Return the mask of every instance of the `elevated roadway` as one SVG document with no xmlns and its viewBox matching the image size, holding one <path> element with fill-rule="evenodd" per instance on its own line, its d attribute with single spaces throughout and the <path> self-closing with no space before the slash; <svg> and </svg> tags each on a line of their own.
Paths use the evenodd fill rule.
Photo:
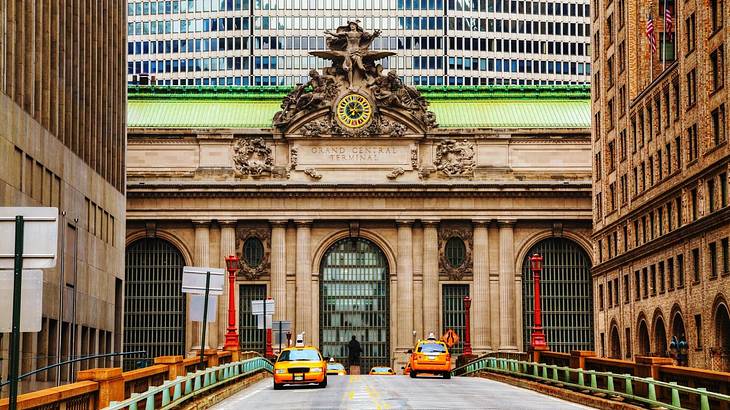
<svg viewBox="0 0 730 410">
<path fill-rule="evenodd" d="M 271 377 L 253 385 L 213 407 L 218 410 L 251 409 L 257 410 L 272 409 L 588 409 L 586 407 L 528 390 L 486 379 L 470 377 L 455 377 L 450 380 L 423 377 L 415 379 L 405 376 L 333 376 L 329 377 L 328 386 L 323 389 L 312 387 L 290 387 L 286 389 L 274 391 Z"/>
</svg>

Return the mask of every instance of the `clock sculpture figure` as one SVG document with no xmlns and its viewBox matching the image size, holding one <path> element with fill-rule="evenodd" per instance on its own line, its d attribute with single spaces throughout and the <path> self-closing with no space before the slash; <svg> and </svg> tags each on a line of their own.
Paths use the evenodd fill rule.
<svg viewBox="0 0 730 410">
<path fill-rule="evenodd" d="M 406 132 L 421 133 L 436 126 L 435 117 L 427 108 L 428 104 L 416 89 L 405 85 L 394 71 L 383 75 L 383 66 L 377 61 L 397 54 L 389 51 L 371 51 L 370 47 L 380 35 L 379 29 L 370 34 L 361 28 L 358 21 L 352 21 L 333 32 L 325 31 L 327 38 L 327 51 L 310 51 L 311 55 L 332 61 L 332 65 L 322 70 L 321 74 L 316 70 L 311 70 L 309 82 L 297 85 L 293 91 L 283 99 L 280 111 L 274 116 L 273 123 L 281 132 L 307 136 L 318 136 L 323 134 L 349 136 L 403 136 Z"/>
</svg>

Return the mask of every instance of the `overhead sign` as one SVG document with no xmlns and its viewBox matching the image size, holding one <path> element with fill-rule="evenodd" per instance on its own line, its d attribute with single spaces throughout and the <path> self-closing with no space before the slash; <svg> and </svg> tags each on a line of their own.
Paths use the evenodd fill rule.
<svg viewBox="0 0 730 410">
<path fill-rule="evenodd" d="M 191 297 L 191 301 L 189 311 L 191 321 L 202 322 L 203 318 L 204 304 L 205 295 L 201 295 L 193 294 Z M 208 301 L 207 320 L 208 323 L 217 321 L 216 320 L 217 297 L 209 297 Z"/>
<path fill-rule="evenodd" d="M 206 267 L 200 267 L 184 266 L 183 271 L 182 292 L 201 295 L 205 294 L 206 284 L 206 278 L 207 272 L 210 272 L 210 278 L 209 295 L 222 295 L 225 278 L 225 272 L 223 269 Z"/>
<path fill-rule="evenodd" d="M 23 270 L 22 277 L 20 328 L 20 332 L 40 332 L 42 324 L 43 274 L 41 270 Z M 11 270 L 0 270 L 0 299 L 8 306 L 12 306 L 14 285 L 14 272 Z M 10 333 L 12 330 L 12 309 L 0 309 L 0 333 Z"/>
<path fill-rule="evenodd" d="M 459 336 L 453 329 L 449 329 L 441 336 L 440 340 L 443 342 L 450 348 L 457 344 L 459 340 Z"/>
<path fill-rule="evenodd" d="M 265 311 L 265 315 L 273 315 L 275 311 L 275 301 L 272 299 L 268 299 L 264 300 L 255 300 L 251 301 L 252 313 L 254 315 L 263 315 Z"/>
<path fill-rule="evenodd" d="M 23 257 L 23 269 L 36 269 L 53 268 L 56 264 L 58 241 L 58 208 L 52 207 L 0 207 L 0 269 L 14 269 L 15 239 L 15 216 L 23 216 L 24 220 Z"/>
</svg>

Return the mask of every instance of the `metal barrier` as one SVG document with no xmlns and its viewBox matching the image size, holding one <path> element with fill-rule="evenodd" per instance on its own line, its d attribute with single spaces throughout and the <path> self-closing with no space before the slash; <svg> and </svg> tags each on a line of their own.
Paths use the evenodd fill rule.
<svg viewBox="0 0 730 410">
<path fill-rule="evenodd" d="M 669 409 L 678 410 L 683 409 L 680 399 L 680 394 L 696 396 L 700 410 L 710 410 L 710 401 L 722 403 L 726 406 L 730 405 L 730 396 L 709 391 L 703 388 L 692 388 L 680 385 L 675 382 L 665 382 L 647 378 L 634 376 L 627 374 L 618 374 L 607 372 L 601 372 L 540 363 L 490 357 L 485 357 L 474 361 L 451 371 L 454 376 L 464 376 L 479 372 L 492 372 L 532 379 L 541 382 L 596 393 L 602 393 L 609 396 L 620 397 L 633 401 L 647 404 L 653 407 L 659 406 Z M 659 400 L 657 394 L 657 388 L 664 388 L 671 392 L 671 403 L 666 403 Z M 605 378 L 605 387 L 598 387 L 598 378 Z M 623 389 L 616 389 L 616 384 L 621 384 Z M 645 395 L 637 393 L 640 389 Z"/>
<path fill-rule="evenodd" d="M 111 410 L 124 409 L 137 410 L 141 402 L 146 410 L 151 410 L 156 408 L 165 409 L 173 408 L 188 400 L 205 392 L 237 379 L 242 378 L 263 371 L 273 372 L 273 366 L 271 362 L 261 357 L 257 357 L 235 362 L 229 363 L 189 373 L 185 376 L 180 376 L 173 380 L 167 381 L 160 386 L 151 387 L 145 392 L 132 394 L 131 397 L 121 402 L 112 402 L 106 409 Z"/>
</svg>

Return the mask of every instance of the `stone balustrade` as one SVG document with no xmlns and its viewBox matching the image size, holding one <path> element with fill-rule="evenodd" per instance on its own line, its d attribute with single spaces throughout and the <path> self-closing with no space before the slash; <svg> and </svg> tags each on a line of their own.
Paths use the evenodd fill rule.
<svg viewBox="0 0 730 410">
<path fill-rule="evenodd" d="M 47 408 L 81 408 L 94 409 L 105 408 L 113 401 L 121 401 L 129 397 L 133 394 L 145 392 L 151 387 L 161 385 L 165 382 L 206 367 L 210 367 L 258 356 L 257 352 L 220 351 L 208 348 L 204 353 L 204 365 L 201 365 L 200 356 L 185 357 L 181 356 L 163 356 L 155 358 L 153 366 L 123 372 L 121 368 L 98 368 L 82 370 L 77 373 L 77 382 L 20 395 L 18 399 L 18 408 L 29 409 L 42 407 Z M 0 399 L 0 410 L 8 409 L 8 398 Z"/>
</svg>

